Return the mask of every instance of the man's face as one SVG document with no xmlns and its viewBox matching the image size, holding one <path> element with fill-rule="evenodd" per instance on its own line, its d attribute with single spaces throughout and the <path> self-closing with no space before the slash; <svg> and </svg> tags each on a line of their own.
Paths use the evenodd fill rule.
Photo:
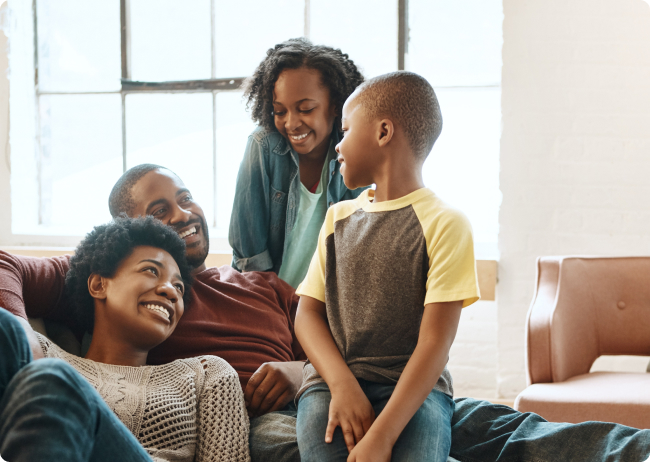
<svg viewBox="0 0 650 462">
<path fill-rule="evenodd" d="M 180 237 L 185 241 L 187 261 L 197 272 L 205 269 L 205 262 L 209 249 L 209 234 L 202 208 L 193 199 L 189 191 L 178 177 L 168 170 L 159 169 L 148 172 L 131 188 L 131 197 L 136 205 L 130 215 L 133 217 L 149 215 L 176 229 Z"/>
<path fill-rule="evenodd" d="M 344 134 L 343 138 L 336 147 L 338 155 L 337 161 L 341 164 L 340 171 L 346 186 L 350 189 L 367 186 L 373 183 L 373 172 L 376 162 L 376 144 L 375 135 L 376 129 L 375 124 L 368 120 L 361 106 L 353 96 L 345 102 L 343 109 L 342 128 Z"/>
</svg>

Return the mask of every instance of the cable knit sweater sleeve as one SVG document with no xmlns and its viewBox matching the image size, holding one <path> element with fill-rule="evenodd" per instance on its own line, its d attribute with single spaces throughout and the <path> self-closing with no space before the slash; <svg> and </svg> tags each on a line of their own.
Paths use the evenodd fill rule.
<svg viewBox="0 0 650 462">
<path fill-rule="evenodd" d="M 236 462 L 246 462 L 250 461 L 248 440 L 249 436 L 249 421 L 245 407 L 243 395 L 239 379 L 235 370 L 224 359 L 214 356 L 204 356 L 200 358 L 205 376 L 203 382 L 203 387 L 198 397 L 198 442 L 195 462 L 229 461 Z"/>
</svg>

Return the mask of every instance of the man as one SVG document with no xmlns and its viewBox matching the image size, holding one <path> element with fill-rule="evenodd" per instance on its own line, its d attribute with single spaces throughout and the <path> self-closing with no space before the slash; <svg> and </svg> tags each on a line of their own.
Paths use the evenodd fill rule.
<svg viewBox="0 0 650 462">
<path fill-rule="evenodd" d="M 240 274 L 228 266 L 206 269 L 205 260 L 209 247 L 208 230 L 202 210 L 179 178 L 167 169 L 153 164 L 144 164 L 132 168 L 118 180 L 109 198 L 109 207 L 113 216 L 124 213 L 129 216 L 152 215 L 174 228 L 185 241 L 188 260 L 193 265 L 196 281 L 192 290 L 193 298 L 176 330 L 168 340 L 150 352 L 149 362 L 157 364 L 184 357 L 212 354 L 225 358 L 239 374 L 251 422 L 250 444 L 252 461 L 300 461 L 295 430 L 296 411 L 292 401 L 302 381 L 303 352 L 293 333 L 293 328 L 297 299 L 292 289 L 273 273 L 252 272 Z M 577 425 L 550 423 L 535 414 L 523 414 L 506 407 L 475 400 L 461 398 L 455 400 L 456 409 L 452 422 L 452 441 L 451 456 L 461 461 L 633 461 L 645 461 L 650 455 L 650 430 L 639 430 L 615 424 L 592 422 Z M 0 252 L 0 306 L 17 316 L 32 339 L 32 348 L 35 358 L 43 356 L 26 316 L 41 317 L 64 322 L 80 335 L 82 331 L 67 308 L 64 284 L 70 257 L 39 258 L 19 257 Z"/>
<path fill-rule="evenodd" d="M 271 272 L 240 273 L 228 266 L 206 269 L 205 260 L 208 254 L 209 242 L 208 229 L 202 209 L 193 199 L 190 192 L 174 173 L 158 165 L 144 164 L 130 169 L 116 182 L 109 199 L 109 207 L 113 217 L 123 214 L 130 216 L 151 215 L 174 228 L 185 241 L 188 262 L 193 268 L 195 283 L 192 289 L 192 300 L 171 337 L 149 353 L 150 364 L 160 364 L 183 358 L 209 354 L 220 356 L 230 363 L 239 375 L 251 423 L 251 454 L 254 460 L 299 460 L 295 434 L 295 410 L 293 399 L 302 381 L 302 372 L 305 356 L 293 332 L 293 322 L 298 299 L 291 287 Z M 70 326 L 79 338 L 84 333 L 69 310 L 64 289 L 66 273 L 69 267 L 69 257 L 41 258 L 19 257 L 0 252 L 0 306 L 17 316 L 27 331 L 35 358 L 42 357 L 40 346 L 26 319 L 26 315 L 60 321 Z M 291 443 L 288 448 L 284 444 L 287 432 Z"/>
</svg>

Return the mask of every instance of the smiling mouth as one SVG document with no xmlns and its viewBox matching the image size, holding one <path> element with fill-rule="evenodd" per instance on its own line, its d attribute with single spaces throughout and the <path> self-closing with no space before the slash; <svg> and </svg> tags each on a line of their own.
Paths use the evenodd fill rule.
<svg viewBox="0 0 650 462">
<path fill-rule="evenodd" d="M 300 135 L 289 135 L 289 138 L 294 141 L 300 141 L 304 139 L 308 136 L 310 132 L 307 132 L 307 133 Z"/>
<path fill-rule="evenodd" d="M 181 233 L 179 233 L 179 238 L 180 236 L 183 240 L 184 239 L 189 236 L 196 234 L 197 232 L 196 226 L 193 226 L 193 227 Z"/>
<path fill-rule="evenodd" d="M 160 305 L 150 303 L 142 305 L 146 308 L 157 313 L 159 313 L 167 320 L 171 319 L 170 318 L 170 312 L 165 308 Z"/>
</svg>

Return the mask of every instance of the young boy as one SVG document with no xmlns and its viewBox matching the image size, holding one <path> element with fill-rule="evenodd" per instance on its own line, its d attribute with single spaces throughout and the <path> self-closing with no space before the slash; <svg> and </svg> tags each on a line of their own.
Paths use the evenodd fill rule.
<svg viewBox="0 0 650 462">
<path fill-rule="evenodd" d="M 351 189 L 376 183 L 376 191 L 367 190 L 357 199 L 336 204 L 328 211 L 307 276 L 296 292 L 301 296 L 296 319 L 296 334 L 310 361 L 305 365 L 303 386 L 299 392 L 297 434 L 302 461 L 387 461 L 391 460 L 446 461 L 452 440 L 450 424 L 454 408 L 451 376 L 445 366 L 457 328 L 461 309 L 479 299 L 470 224 L 464 216 L 441 201 L 422 182 L 422 165 L 441 131 L 442 119 L 435 93 L 426 80 L 416 74 L 400 71 L 377 77 L 361 85 L 348 99 L 343 108 L 342 128 L 346 135 L 336 148 L 344 182 Z"/>
</svg>

